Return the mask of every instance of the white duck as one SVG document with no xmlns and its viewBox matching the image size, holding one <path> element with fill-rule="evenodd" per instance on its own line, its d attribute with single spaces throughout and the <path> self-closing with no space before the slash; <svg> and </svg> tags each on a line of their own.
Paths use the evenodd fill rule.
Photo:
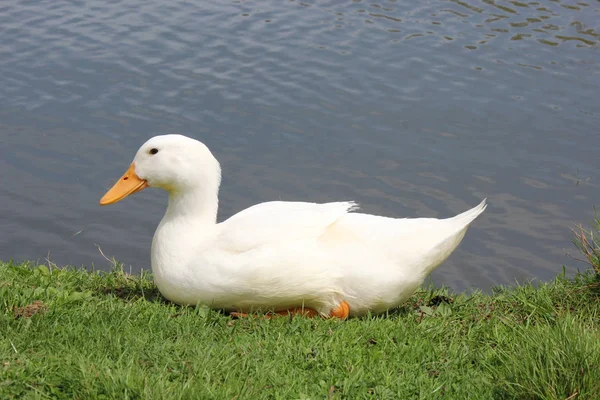
<svg viewBox="0 0 600 400">
<path fill-rule="evenodd" d="M 398 306 L 410 297 L 430 273 L 448 257 L 461 241 L 470 223 L 486 209 L 485 200 L 472 209 L 449 219 L 420 218 L 416 219 L 398 219 L 351 212 L 358 207 L 352 202 L 317 203 L 275 201 L 255 205 L 220 223 L 216 223 L 221 172 L 219 163 L 203 143 L 181 135 L 155 136 L 141 146 L 127 172 L 100 200 L 101 205 L 111 204 L 147 187 L 159 187 L 170 193 L 167 210 L 154 235 L 151 253 L 152 270 L 156 284 L 163 296 L 173 302 L 186 305 L 205 304 L 213 308 L 243 312 L 253 310 L 287 311 L 343 318 L 362 315 L 368 312 L 379 313 Z"/>
</svg>

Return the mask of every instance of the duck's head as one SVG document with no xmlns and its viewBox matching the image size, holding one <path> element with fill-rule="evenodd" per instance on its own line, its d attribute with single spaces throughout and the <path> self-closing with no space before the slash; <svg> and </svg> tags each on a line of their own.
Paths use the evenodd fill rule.
<svg viewBox="0 0 600 400">
<path fill-rule="evenodd" d="M 218 162 L 207 147 L 202 143 L 194 139 L 174 134 L 153 137 L 141 146 L 129 168 L 119 180 L 100 200 L 100 205 L 108 205 L 116 202 L 147 187 L 156 187 L 161 188 L 171 193 L 182 193 L 204 187 L 210 190 L 217 190 L 220 182 L 220 167 Z"/>
</svg>

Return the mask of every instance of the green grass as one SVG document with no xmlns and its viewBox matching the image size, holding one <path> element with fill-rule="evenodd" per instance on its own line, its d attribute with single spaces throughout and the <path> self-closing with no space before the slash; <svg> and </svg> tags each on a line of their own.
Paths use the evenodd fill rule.
<svg viewBox="0 0 600 400">
<path fill-rule="evenodd" d="M 587 264 L 593 274 L 593 281 L 588 284 L 589 288 L 599 293 L 600 293 L 600 218 L 596 215 L 593 221 L 592 229 L 588 230 L 584 229 L 581 225 L 575 229 L 572 230 L 573 234 L 573 241 L 576 247 L 580 250 L 581 256 L 579 260 Z"/>
<path fill-rule="evenodd" d="M 600 296 L 588 286 L 596 278 L 591 271 L 570 280 L 561 276 L 551 283 L 498 289 L 492 294 L 453 295 L 439 289 L 421 290 L 403 307 L 386 315 L 345 321 L 293 318 L 234 320 L 227 315 L 201 307 L 182 307 L 163 301 L 148 275 L 131 276 L 118 269 L 107 273 L 0 262 L 0 398 L 216 398 L 346 399 L 383 398 L 465 399 L 470 398 L 593 399 L 600 398 Z"/>
</svg>

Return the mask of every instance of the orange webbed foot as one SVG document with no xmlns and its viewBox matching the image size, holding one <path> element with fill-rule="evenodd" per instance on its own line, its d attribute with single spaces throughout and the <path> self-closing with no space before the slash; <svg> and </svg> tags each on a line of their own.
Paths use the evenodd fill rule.
<svg viewBox="0 0 600 400">
<path fill-rule="evenodd" d="M 297 315 L 312 318 L 319 315 L 319 314 L 316 310 L 309 308 L 300 307 L 296 307 L 296 308 L 286 310 L 278 311 L 270 315 L 275 316 L 289 316 L 293 317 Z"/>
<path fill-rule="evenodd" d="M 349 306 L 347 302 L 343 301 L 338 305 L 339 306 L 331 310 L 329 317 L 332 318 L 338 318 L 344 320 L 348 318 L 349 314 Z"/>
<path fill-rule="evenodd" d="M 315 310 L 310 308 L 301 307 L 297 307 L 292 309 L 282 310 L 265 314 L 263 316 L 264 318 L 269 319 L 281 316 L 291 316 L 289 317 L 301 316 L 311 318 L 321 315 Z M 349 315 L 349 306 L 346 301 L 342 301 L 339 305 L 330 312 L 329 318 L 337 318 L 343 320 L 347 319 Z M 250 317 L 252 314 L 241 312 L 230 312 L 230 316 L 237 319 Z"/>
<path fill-rule="evenodd" d="M 277 311 L 263 314 L 262 317 L 266 319 L 270 319 L 274 317 L 288 316 L 292 317 L 297 316 L 301 316 L 311 318 L 318 316 L 319 314 L 316 310 L 309 308 L 300 307 L 296 307 L 296 308 Z M 246 318 L 253 316 L 259 316 L 259 314 L 253 314 L 242 312 L 231 312 L 228 314 L 232 317 L 237 319 Z"/>
<path fill-rule="evenodd" d="M 230 312 L 229 315 L 230 316 L 235 319 L 247 318 L 249 315 L 248 313 L 240 312 Z"/>
</svg>

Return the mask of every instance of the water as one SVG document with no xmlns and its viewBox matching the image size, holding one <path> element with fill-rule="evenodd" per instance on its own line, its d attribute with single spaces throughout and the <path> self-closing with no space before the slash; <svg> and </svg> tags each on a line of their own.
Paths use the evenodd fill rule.
<svg viewBox="0 0 600 400">
<path fill-rule="evenodd" d="M 463 211 L 488 196 L 490 208 L 470 229 L 460 248 L 433 275 L 433 281 L 460 290 L 470 287 L 484 288 L 530 278 L 551 279 L 566 265 L 571 273 L 582 266 L 564 254 L 571 250 L 570 226 L 589 222 L 600 199 L 599 168 L 600 84 L 600 2 L 553 1 L 529 2 L 487 0 L 400 2 L 365 1 L 207 2 L 196 3 L 130 0 L 105 2 L 2 1 L 0 15 L 0 259 L 27 259 L 108 269 L 109 265 L 97 248 L 137 270 L 149 268 L 150 240 L 166 206 L 166 194 L 150 189 L 110 207 L 98 207 L 98 200 L 126 169 L 140 144 L 156 134 L 179 132 L 205 141 L 221 162 L 224 173 L 219 220 L 253 204 L 273 199 L 318 201 L 357 199 L 365 212 L 395 216 L 447 217 Z"/>
</svg>

